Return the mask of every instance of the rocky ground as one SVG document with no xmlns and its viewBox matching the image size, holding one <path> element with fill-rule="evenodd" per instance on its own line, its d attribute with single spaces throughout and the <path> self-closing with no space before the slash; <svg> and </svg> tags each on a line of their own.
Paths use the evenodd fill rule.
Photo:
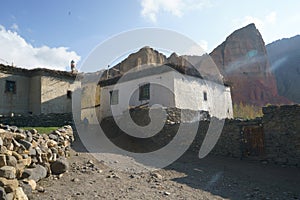
<svg viewBox="0 0 300 200">
<path fill-rule="evenodd" d="M 115 171 L 106 165 L 105 161 L 98 161 L 85 151 L 77 139 L 71 149 L 70 166 L 68 172 L 58 176 L 51 176 L 38 182 L 38 185 L 44 189 L 44 191 L 35 191 L 27 196 L 31 199 L 279 199 L 300 199 L 300 168 L 295 168 L 259 163 L 256 161 L 210 156 L 200 160 L 192 153 L 187 153 L 174 163 L 166 168 L 154 172 L 140 173 L 134 173 Z"/>
<path fill-rule="evenodd" d="M 69 157 L 70 153 L 70 145 L 74 140 L 72 126 L 65 126 L 48 134 L 40 134 L 36 129 L 26 130 L 20 129 L 15 126 L 11 126 L 0 124 L 0 200 L 28 200 L 27 194 L 31 194 L 31 191 L 38 191 L 42 192 L 45 190 L 36 183 L 42 179 L 52 174 L 57 175 L 65 173 L 68 169 L 68 161 L 66 157 Z"/>
</svg>

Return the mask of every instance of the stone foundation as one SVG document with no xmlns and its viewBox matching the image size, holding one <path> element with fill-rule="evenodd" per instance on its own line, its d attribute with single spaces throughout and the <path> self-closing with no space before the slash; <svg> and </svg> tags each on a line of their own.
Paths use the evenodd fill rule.
<svg viewBox="0 0 300 200">
<path fill-rule="evenodd" d="M 69 124 L 73 124 L 73 120 L 72 113 L 62 113 L 64 114 L 56 113 L 58 114 L 55 113 L 51 114 L 46 114 L 27 116 L 21 116 L 7 117 L 9 116 L 4 117 L 0 117 L 0 124 L 7 124 L 20 127 L 60 127 Z"/>
</svg>

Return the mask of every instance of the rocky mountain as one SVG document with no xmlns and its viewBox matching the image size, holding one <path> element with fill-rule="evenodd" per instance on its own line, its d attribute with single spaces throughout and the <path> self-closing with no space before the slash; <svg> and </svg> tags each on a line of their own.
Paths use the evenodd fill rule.
<svg viewBox="0 0 300 200">
<path fill-rule="evenodd" d="M 296 103 L 300 103 L 300 91 L 299 87 L 300 83 L 300 34 L 291 38 L 278 40 L 266 46 L 267 51 L 271 66 L 271 70 L 274 74 L 276 78 L 277 86 L 279 94 L 283 96 Z"/>
<path fill-rule="evenodd" d="M 103 75 L 104 76 L 106 77 L 108 72 L 109 73 L 108 77 L 114 77 L 123 74 L 128 71 L 137 67 L 144 65 L 157 65 L 165 63 L 166 59 L 167 59 L 165 55 L 147 46 L 145 46 L 138 51 L 129 55 L 126 59 L 114 66 L 109 70 L 106 70 Z"/>
<path fill-rule="evenodd" d="M 223 78 L 219 72 L 213 61 L 208 54 L 204 54 L 201 56 L 194 56 L 186 55 L 180 56 L 175 53 L 172 53 L 167 59 L 165 63 L 176 67 L 177 70 L 182 72 L 185 74 L 196 76 L 203 78 L 206 80 L 211 80 L 217 82 L 222 82 Z M 216 67 L 211 67 L 214 66 Z"/>
<path fill-rule="evenodd" d="M 277 74 L 284 74 L 284 72 L 273 70 L 273 64 L 279 63 L 275 59 L 280 55 L 293 50 L 289 49 L 284 51 L 284 47 L 281 51 L 276 51 L 278 43 L 268 45 L 269 56 L 268 56 L 264 41 L 260 33 L 253 23 L 235 31 L 227 37 L 225 41 L 213 50 L 209 55 L 205 54 L 201 56 L 190 56 L 188 55 L 178 56 L 175 52 L 168 57 L 148 46 L 142 48 L 136 52 L 129 55 L 126 59 L 103 73 L 102 79 L 112 78 L 121 75 L 133 69 L 138 70 L 148 65 L 155 66 L 165 64 L 169 64 L 176 68 L 177 70 L 187 74 L 200 76 L 206 79 L 217 81 L 222 80 L 231 86 L 233 102 L 237 104 L 241 103 L 259 106 L 263 106 L 267 104 L 286 104 L 292 102 L 280 95 L 287 96 L 283 93 L 296 86 L 287 82 Z M 295 57 L 293 63 L 297 61 L 299 50 L 289 54 L 290 57 Z M 290 76 L 295 75 L 295 70 L 299 72 L 299 68 L 293 68 L 294 70 L 290 71 Z M 295 93 L 290 99 L 293 100 L 298 98 L 299 93 Z M 275 73 L 278 83 L 277 85 L 274 73 Z M 269 59 L 270 57 L 272 66 L 270 64 Z M 280 93 L 278 94 L 277 86 Z"/>
<path fill-rule="evenodd" d="M 108 70 L 105 70 L 102 76 L 102 80 L 119 76 L 129 71 L 135 71 L 149 67 L 153 67 L 163 65 L 163 64 L 168 65 L 173 68 L 182 73 L 195 76 L 202 77 L 208 80 L 218 81 L 220 82 L 223 78 L 218 72 L 217 67 L 212 68 L 211 66 L 215 65 L 213 61 L 207 53 L 201 56 L 190 56 L 188 55 L 180 56 L 175 53 L 173 53 L 168 57 L 152 48 L 147 46 L 145 46 L 136 52 L 131 54 L 125 59 L 119 63 Z"/>
<path fill-rule="evenodd" d="M 254 105 L 261 106 L 271 103 L 271 104 L 286 103 L 289 101 L 278 95 L 276 81 L 275 77 L 270 70 L 270 66 L 264 41 L 260 33 L 253 23 L 246 26 L 235 31 L 227 37 L 225 41 L 211 52 L 210 55 L 220 70 L 223 76 L 225 81 L 231 85 L 233 102 L 237 103 L 241 102 Z"/>
</svg>

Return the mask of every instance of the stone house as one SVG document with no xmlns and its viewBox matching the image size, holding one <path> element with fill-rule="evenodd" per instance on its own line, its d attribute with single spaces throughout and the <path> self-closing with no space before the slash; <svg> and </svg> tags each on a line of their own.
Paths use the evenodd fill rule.
<svg viewBox="0 0 300 200">
<path fill-rule="evenodd" d="M 81 84 L 76 80 L 76 74 L 70 72 L 45 69 L 38 68 L 29 70 L 0 64 L 0 115 L 11 115 L 12 113 L 16 115 L 20 114 L 23 115 L 33 114 L 34 115 L 54 113 L 68 113 L 72 112 L 72 92 Z"/>
<path fill-rule="evenodd" d="M 198 110 L 208 111 L 210 115 L 219 118 L 233 118 L 233 113 L 230 87 L 211 81 L 204 80 L 199 74 L 191 73 L 186 73 L 171 65 L 159 65 L 161 66 L 144 67 L 141 69 L 130 71 L 121 76 L 100 80 L 98 84 L 99 84 L 101 88 L 100 93 L 99 120 L 112 115 L 117 116 L 121 115 L 126 109 L 143 105 L 150 106 L 157 104 L 161 105 L 163 107 L 170 107 L 182 109 L 186 109 L 200 111 Z"/>
<path fill-rule="evenodd" d="M 99 109 L 97 109 L 100 105 L 100 88 L 98 84 L 99 78 L 101 72 L 94 72 L 92 73 L 85 73 L 81 78 L 81 90 L 80 97 L 81 101 L 80 103 L 81 121 L 84 121 L 86 118 L 90 124 L 97 124 L 98 122 L 97 117 Z"/>
</svg>

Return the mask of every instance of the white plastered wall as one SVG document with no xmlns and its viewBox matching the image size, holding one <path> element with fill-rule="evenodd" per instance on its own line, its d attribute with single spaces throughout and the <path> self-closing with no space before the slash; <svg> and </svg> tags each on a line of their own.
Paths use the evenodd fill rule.
<svg viewBox="0 0 300 200">
<path fill-rule="evenodd" d="M 101 88 L 100 110 L 99 117 L 100 120 L 108 116 L 112 115 L 110 106 L 111 106 L 115 116 L 120 115 L 131 106 L 138 106 L 146 103 L 150 106 L 158 104 L 164 107 L 174 107 L 175 103 L 173 91 L 174 91 L 174 75 L 171 71 L 160 74 L 144 77 L 124 82 L 114 85 L 106 86 Z M 150 82 L 150 99 L 139 101 L 139 86 Z M 117 105 L 110 105 L 110 91 L 117 90 L 119 91 L 119 99 Z"/>
<path fill-rule="evenodd" d="M 150 107 L 151 105 L 158 104 L 164 107 L 176 107 L 181 109 L 200 110 L 208 111 L 211 116 L 222 118 L 232 118 L 233 116 L 232 104 L 230 88 L 220 84 L 195 77 L 183 75 L 175 71 L 170 71 L 158 75 L 154 75 L 132 80 L 115 85 L 106 86 L 101 88 L 101 95 L 100 110 L 98 118 L 100 120 L 108 116 L 112 116 L 111 110 L 110 106 L 111 106 L 115 116 L 121 115 L 123 112 L 131 106 L 137 106 L 148 102 Z M 139 92 L 138 90 L 139 86 L 146 83 L 150 83 L 150 100 L 142 101 L 139 100 Z M 117 90 L 119 91 L 119 101 L 117 105 L 110 105 L 110 91 Z M 207 92 L 207 101 L 204 100 L 204 92 Z M 128 95 L 132 96 L 129 101 L 124 99 L 128 99 Z M 130 94 L 133 89 L 135 87 L 135 91 Z M 166 86 L 166 88 L 160 86 L 162 85 Z"/>
<path fill-rule="evenodd" d="M 184 75 L 174 72 L 174 77 L 175 77 L 174 81 L 175 95 L 175 106 L 180 109 L 201 110 L 207 111 L 211 114 L 209 115 L 220 118 L 232 118 L 233 116 L 231 95 L 230 92 L 230 88 L 220 84 L 195 77 Z M 204 91 L 207 95 L 207 100 L 204 100 Z"/>
</svg>

